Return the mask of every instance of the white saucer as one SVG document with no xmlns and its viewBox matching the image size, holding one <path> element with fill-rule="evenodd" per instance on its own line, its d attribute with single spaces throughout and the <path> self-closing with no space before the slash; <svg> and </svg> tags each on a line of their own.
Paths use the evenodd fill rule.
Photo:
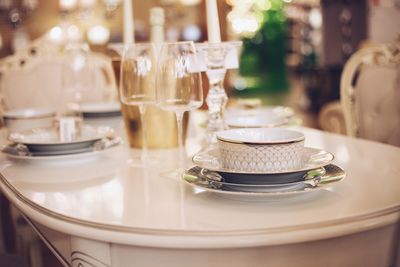
<svg viewBox="0 0 400 267">
<path fill-rule="evenodd" d="M 58 137 L 58 131 L 54 128 L 38 128 L 11 134 L 9 135 L 8 139 L 12 142 L 26 145 L 30 152 L 35 153 L 58 154 L 67 154 L 76 153 L 70 151 L 77 151 L 87 149 L 96 142 L 105 137 L 109 137 L 114 135 L 114 131 L 111 127 L 103 126 L 96 127 L 88 125 L 84 125 L 81 129 L 81 136 L 75 140 L 68 142 L 61 142 Z"/>
<path fill-rule="evenodd" d="M 213 148 L 199 153 L 195 155 L 192 159 L 193 163 L 199 167 L 218 172 L 220 173 L 237 174 L 244 175 L 242 174 L 251 175 L 261 175 L 276 174 L 289 173 L 304 172 L 321 167 L 323 167 L 331 163 L 334 158 L 332 154 L 326 151 L 316 148 L 304 147 L 302 153 L 301 164 L 302 165 L 295 169 L 289 169 L 281 171 L 269 171 L 261 172 L 253 171 L 255 172 L 231 170 L 224 168 L 221 163 L 219 157 L 219 152 L 218 148 Z"/>
<path fill-rule="evenodd" d="M 325 166 L 326 173 L 320 178 L 302 182 L 289 184 L 282 186 L 276 186 L 274 190 L 259 189 L 258 191 L 245 190 L 239 187 L 231 188 L 222 186 L 220 187 L 216 185 L 208 179 L 204 178 L 200 173 L 201 168 L 195 167 L 185 172 L 182 177 L 185 182 L 197 189 L 199 189 L 216 194 L 222 197 L 231 199 L 240 200 L 254 201 L 268 199 L 275 199 L 281 197 L 299 196 L 310 192 L 314 192 L 324 188 L 342 180 L 345 178 L 345 173 L 343 169 L 333 164 Z"/>
<path fill-rule="evenodd" d="M 291 191 L 314 187 L 319 183 L 322 176 L 326 174 L 326 171 L 324 167 L 319 168 L 308 172 L 302 177 L 303 179 L 299 181 L 286 183 L 264 184 L 250 184 L 232 183 L 228 182 L 221 176 L 216 172 L 211 171 L 197 167 L 193 167 L 186 172 L 190 173 L 200 177 L 206 179 L 209 184 L 214 186 L 217 188 L 230 191 L 249 192 L 276 192 Z"/>
<path fill-rule="evenodd" d="M 63 153 L 59 153 L 37 152 L 30 153 L 29 155 L 16 153 L 16 151 L 12 149 L 8 149 L 4 146 L 1 152 L 7 156 L 8 158 L 20 160 L 39 161 L 37 162 L 44 161 L 42 162 L 50 161 L 73 160 L 97 156 L 112 148 L 116 147 L 121 144 L 121 138 L 117 137 L 107 141 L 101 140 L 98 142 L 109 142 L 107 147 L 106 145 L 97 147 L 91 146 L 83 149 L 73 150 L 69 150 Z M 7 146 L 12 146 L 12 144 Z"/>
</svg>

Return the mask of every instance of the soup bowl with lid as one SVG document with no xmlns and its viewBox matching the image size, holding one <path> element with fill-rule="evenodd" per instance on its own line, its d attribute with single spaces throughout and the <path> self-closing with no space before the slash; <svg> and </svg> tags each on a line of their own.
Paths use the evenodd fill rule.
<svg viewBox="0 0 400 267">
<path fill-rule="evenodd" d="M 302 153 L 304 146 L 304 142 L 305 138 L 303 134 L 299 132 L 282 128 L 238 128 L 216 133 L 220 160 L 223 168 L 232 171 L 245 172 L 273 172 L 297 169 L 301 164 Z"/>
</svg>

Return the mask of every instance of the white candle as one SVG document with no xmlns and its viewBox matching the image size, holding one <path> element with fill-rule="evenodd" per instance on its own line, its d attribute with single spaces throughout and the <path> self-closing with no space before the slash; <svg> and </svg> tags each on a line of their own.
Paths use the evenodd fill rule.
<svg viewBox="0 0 400 267">
<path fill-rule="evenodd" d="M 134 43 L 134 20 L 133 15 L 132 0 L 124 0 L 123 13 L 123 40 L 124 44 Z"/>
<path fill-rule="evenodd" d="M 217 43 L 221 42 L 220 29 L 218 11 L 217 4 L 216 0 L 206 0 L 206 9 L 207 21 L 208 41 L 211 43 Z"/>
</svg>

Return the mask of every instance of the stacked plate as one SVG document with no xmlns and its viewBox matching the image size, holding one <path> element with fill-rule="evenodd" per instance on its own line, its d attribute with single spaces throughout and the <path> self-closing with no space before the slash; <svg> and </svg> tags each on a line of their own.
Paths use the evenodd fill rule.
<svg viewBox="0 0 400 267">
<path fill-rule="evenodd" d="M 84 118 L 104 118 L 120 116 L 121 114 L 121 106 L 119 102 L 96 102 L 94 103 L 83 103 L 79 105 L 79 109 L 75 110 L 76 111 L 80 112 Z"/>
<path fill-rule="evenodd" d="M 17 109 L 5 111 L 3 114 L 3 120 L 9 132 L 12 132 L 24 130 L 40 127 L 47 127 L 51 126 L 56 115 L 56 111 L 51 109 L 39 108 L 31 108 L 29 109 Z"/>
<path fill-rule="evenodd" d="M 12 143 L 3 147 L 2 152 L 11 157 L 18 158 L 45 158 L 62 156 L 79 154 L 90 153 L 112 147 L 120 143 L 120 139 L 114 135 L 114 130 L 108 126 L 95 127 L 88 125 L 84 125 L 79 129 L 80 133 L 77 137 L 70 141 L 60 141 L 58 130 L 55 128 L 38 128 L 12 133 L 7 137 Z"/>
<path fill-rule="evenodd" d="M 227 109 L 225 116 L 225 122 L 229 128 L 255 128 L 276 127 L 286 125 L 290 123 L 294 115 L 294 111 L 287 107 L 278 106 L 274 107 L 268 107 L 249 109 L 232 109 L 234 108 Z"/>
<path fill-rule="evenodd" d="M 345 176 L 344 170 L 332 163 L 334 156 L 329 152 L 315 148 L 304 147 L 304 135 L 299 132 L 278 128 L 248 128 L 244 129 L 233 129 L 217 133 L 218 146 L 210 148 L 197 154 L 193 157 L 193 162 L 196 166 L 186 171 L 183 176 L 184 180 L 191 185 L 229 197 L 241 196 L 250 197 L 262 197 L 296 195 L 321 189 L 327 184 L 331 184 L 342 180 Z"/>
</svg>

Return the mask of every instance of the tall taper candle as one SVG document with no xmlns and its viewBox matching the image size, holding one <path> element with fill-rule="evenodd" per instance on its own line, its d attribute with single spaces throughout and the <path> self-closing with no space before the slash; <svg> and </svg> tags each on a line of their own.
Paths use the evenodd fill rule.
<svg viewBox="0 0 400 267">
<path fill-rule="evenodd" d="M 207 21 L 208 41 L 211 43 L 217 43 L 221 42 L 220 29 L 219 19 L 218 12 L 217 4 L 216 0 L 206 0 L 206 9 Z"/>
<path fill-rule="evenodd" d="M 124 44 L 134 43 L 134 21 L 133 12 L 132 1 L 134 0 L 124 0 L 123 13 L 123 40 Z"/>
<path fill-rule="evenodd" d="M 151 25 L 150 34 L 150 41 L 157 44 L 160 44 L 164 42 L 164 26 L 165 20 L 164 9 L 160 7 L 154 7 L 150 9 L 150 27 Z"/>
</svg>

